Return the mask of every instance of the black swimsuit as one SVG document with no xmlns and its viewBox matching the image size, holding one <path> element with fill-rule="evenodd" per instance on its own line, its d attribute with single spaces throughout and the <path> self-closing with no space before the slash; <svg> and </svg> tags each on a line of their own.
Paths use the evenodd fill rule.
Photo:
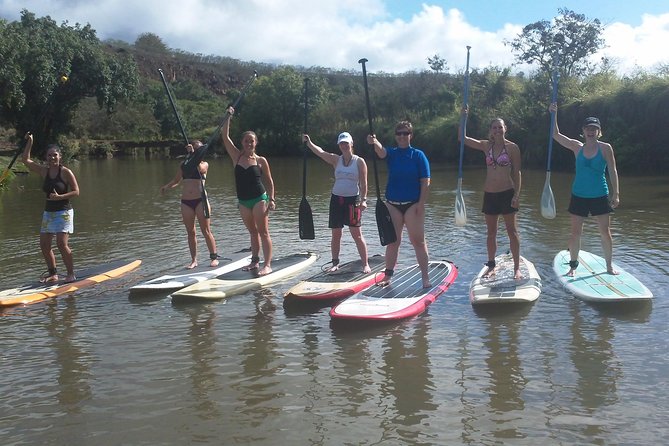
<svg viewBox="0 0 669 446">
<path fill-rule="evenodd" d="M 63 200 L 49 200 L 49 195 L 54 192 L 55 192 L 61 195 L 69 192 L 69 185 L 63 180 L 61 175 L 62 171 L 62 166 L 58 165 L 58 171 L 55 178 L 50 178 L 48 170 L 44 180 L 42 190 L 46 193 L 47 199 L 45 205 L 45 211 L 50 212 L 66 210 L 72 209 L 69 199 Z"/>
</svg>

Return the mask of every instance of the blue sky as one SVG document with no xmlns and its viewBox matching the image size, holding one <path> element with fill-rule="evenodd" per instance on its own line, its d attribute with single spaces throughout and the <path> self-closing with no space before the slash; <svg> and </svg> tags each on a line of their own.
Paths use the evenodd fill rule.
<svg viewBox="0 0 669 446">
<path fill-rule="evenodd" d="M 132 43 L 143 32 L 157 33 L 170 48 L 208 55 L 225 56 L 247 61 L 358 70 L 360 57 L 369 58 L 368 71 L 399 72 L 428 70 L 427 58 L 437 54 L 446 60 L 449 72 L 463 71 L 466 58 L 466 46 L 471 45 L 471 67 L 511 66 L 515 58 L 503 41 L 513 39 L 525 25 L 540 20 L 549 20 L 557 15 L 559 7 L 566 7 L 591 19 L 598 18 L 606 27 L 603 35 L 607 46 L 592 59 L 597 62 L 603 56 L 613 59 L 617 70 L 622 74 L 632 73 L 640 69 L 652 70 L 669 64 L 669 0 L 600 0 L 555 2 L 536 0 L 464 1 L 430 0 L 423 2 L 404 0 L 75 0 L 0 0 L 0 18 L 17 20 L 23 7 L 41 17 L 48 15 L 58 22 L 90 24 L 102 39 L 114 38 Z M 533 67 L 516 67 L 527 71 Z"/>
</svg>

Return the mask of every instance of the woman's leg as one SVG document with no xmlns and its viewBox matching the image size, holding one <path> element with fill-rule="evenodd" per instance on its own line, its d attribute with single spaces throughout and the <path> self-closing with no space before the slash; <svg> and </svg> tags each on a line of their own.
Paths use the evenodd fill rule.
<svg viewBox="0 0 669 446">
<path fill-rule="evenodd" d="M 610 214 L 605 214 L 596 216 L 601 239 L 601 242 L 607 267 L 607 273 L 616 275 L 620 273 L 613 269 L 612 263 L 613 247 L 612 236 L 610 230 Z"/>
<path fill-rule="evenodd" d="M 583 225 L 585 218 L 577 215 L 571 214 L 571 233 L 568 246 L 570 254 L 570 269 L 567 274 L 567 276 L 574 276 L 574 272 L 577 266 L 578 257 L 581 245 L 581 240 Z"/>
<path fill-rule="evenodd" d="M 263 267 L 258 272 L 259 275 L 265 275 L 272 272 L 271 264 L 272 258 L 272 242 L 269 231 L 269 210 L 268 203 L 263 200 L 255 205 L 252 212 L 259 239 L 262 246 L 264 262 Z"/>
<path fill-rule="evenodd" d="M 194 268 L 198 265 L 197 258 L 197 244 L 195 226 L 195 211 L 189 206 L 182 203 L 181 206 L 182 219 L 186 229 L 189 249 L 191 257 L 191 263 L 185 268 L 190 269 Z"/>
<path fill-rule="evenodd" d="M 488 269 L 483 275 L 483 277 L 486 277 L 495 271 L 493 266 L 496 255 L 497 247 L 497 236 L 499 215 L 495 215 L 485 214 L 485 219 L 487 230 L 487 236 L 486 240 L 488 259 Z"/>
<path fill-rule="evenodd" d="M 260 238 L 254 217 L 253 210 L 241 205 L 239 205 L 240 214 L 242 218 L 243 222 L 249 233 L 250 239 L 252 259 L 250 265 L 244 269 L 254 269 L 258 267 L 258 263 L 260 248 Z"/>
<path fill-rule="evenodd" d="M 386 245 L 385 261 L 386 269 L 394 272 L 397 263 L 404 225 L 404 215 L 396 208 L 392 205 L 387 205 L 388 210 L 392 220 L 396 235 L 396 242 Z M 391 277 L 386 276 L 384 280 L 378 283 L 381 287 L 389 284 L 391 280 Z"/>
<path fill-rule="evenodd" d="M 65 233 L 56 233 L 56 243 L 66 268 L 67 272 L 66 282 L 71 282 L 77 279 L 74 274 L 74 265 L 72 252 L 69 246 L 69 233 L 63 232 Z"/>
<path fill-rule="evenodd" d="M 43 280 L 46 282 L 57 281 L 59 276 L 55 273 L 56 269 L 56 261 L 55 256 L 52 249 L 52 244 L 53 234 L 49 233 L 40 233 L 40 248 L 43 256 L 45 260 L 46 265 L 49 271 L 48 276 Z"/>
<path fill-rule="evenodd" d="M 331 253 L 333 264 L 329 271 L 336 271 L 338 268 L 340 251 L 341 241 L 343 230 L 343 228 L 332 228 L 331 233 Z"/>
<path fill-rule="evenodd" d="M 523 277 L 520 269 L 520 239 L 517 227 L 517 223 L 516 212 L 508 214 L 504 214 L 503 216 L 510 243 L 510 248 L 514 262 L 514 279 L 520 279 Z"/>
<path fill-rule="evenodd" d="M 357 250 L 360 256 L 363 268 L 363 273 L 367 273 L 372 272 L 368 262 L 368 251 L 366 243 L 360 227 L 350 226 L 349 229 L 352 237 L 356 245 Z"/>
<path fill-rule="evenodd" d="M 211 230 L 211 219 L 205 217 L 204 212 L 204 203 L 201 202 L 196 208 L 196 214 L 197 218 L 201 231 L 203 235 L 210 254 L 210 266 L 214 267 L 218 266 L 219 262 L 216 257 L 218 253 L 216 247 L 216 243 L 213 234 Z"/>
<path fill-rule="evenodd" d="M 417 261 L 421 270 L 422 284 L 424 288 L 430 288 L 431 286 L 428 272 L 429 258 L 427 244 L 425 238 L 425 231 L 424 227 L 425 217 L 425 211 L 423 206 L 416 204 L 410 207 L 405 214 L 404 219 L 411 244 L 414 248 Z"/>
</svg>

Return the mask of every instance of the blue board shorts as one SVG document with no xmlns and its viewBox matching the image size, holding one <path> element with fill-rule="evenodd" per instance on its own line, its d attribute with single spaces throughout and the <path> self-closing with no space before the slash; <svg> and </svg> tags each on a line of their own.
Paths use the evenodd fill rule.
<svg viewBox="0 0 669 446">
<path fill-rule="evenodd" d="M 40 233 L 67 233 L 72 234 L 74 231 L 74 209 L 66 209 L 68 210 L 52 211 L 44 211 L 42 220 Z"/>
</svg>

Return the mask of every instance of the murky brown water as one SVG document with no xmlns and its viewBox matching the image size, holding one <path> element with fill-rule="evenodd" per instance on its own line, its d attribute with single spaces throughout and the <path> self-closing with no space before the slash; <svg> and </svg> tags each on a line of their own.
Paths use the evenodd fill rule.
<svg viewBox="0 0 669 446">
<path fill-rule="evenodd" d="M 328 308 L 283 309 L 281 296 L 298 278 L 312 275 L 330 258 L 327 216 L 331 169 L 317 159 L 310 162 L 308 192 L 317 228 L 317 241 L 298 240 L 297 209 L 301 195 L 301 160 L 271 160 L 277 191 L 278 210 L 271 216 L 276 255 L 307 249 L 321 252 L 321 260 L 303 275 L 268 289 L 216 303 L 174 307 L 166 296 L 141 299 L 129 298 L 128 287 L 188 262 L 187 244 L 178 209 L 178 191 L 161 198 L 157 189 L 175 173 L 176 161 L 123 159 L 85 162 L 75 168 L 83 194 L 75 201 L 76 229 L 72 244 L 79 265 L 117 258 L 142 258 L 141 268 L 115 281 L 54 300 L 8 311 L 0 318 L 0 386 L 0 436 L 3 445 L 36 444 L 118 445 L 205 444 L 304 445 L 579 444 L 659 444 L 669 436 L 668 346 L 669 224 L 669 185 L 665 178 L 621 178 L 622 204 L 614 219 L 615 260 L 639 277 L 657 296 L 651 305 L 596 307 L 579 301 L 562 290 L 551 270 L 553 254 L 566 247 L 570 224 L 566 210 L 571 174 L 551 174 L 559 215 L 551 222 L 540 217 L 539 204 L 545 172 L 525 172 L 520 223 L 524 255 L 534 262 L 545 281 L 542 296 L 534 305 L 475 312 L 468 301 L 468 285 L 485 260 L 485 228 L 480 212 L 482 169 L 465 170 L 463 187 L 470 221 L 464 229 L 452 224 L 457 170 L 450 166 L 433 166 L 433 184 L 427 224 L 431 257 L 453 259 L 461 270 L 456 283 L 421 317 L 391 325 L 340 330 L 330 326 Z M 43 200 L 37 177 L 21 178 L 0 195 L 0 264 L 3 288 L 30 280 L 44 270 L 36 238 Z M 231 167 L 227 159 L 213 160 L 207 187 L 214 206 L 213 227 L 223 255 L 249 246 L 235 206 Z M 364 231 L 372 254 L 383 252 L 369 213 Z M 583 248 L 600 253 L 599 241 L 594 222 L 585 231 Z M 344 236 L 342 259 L 357 257 L 350 237 Z M 412 248 L 402 247 L 403 262 L 413 262 Z M 500 251 L 508 246 L 501 230 Z"/>
</svg>

